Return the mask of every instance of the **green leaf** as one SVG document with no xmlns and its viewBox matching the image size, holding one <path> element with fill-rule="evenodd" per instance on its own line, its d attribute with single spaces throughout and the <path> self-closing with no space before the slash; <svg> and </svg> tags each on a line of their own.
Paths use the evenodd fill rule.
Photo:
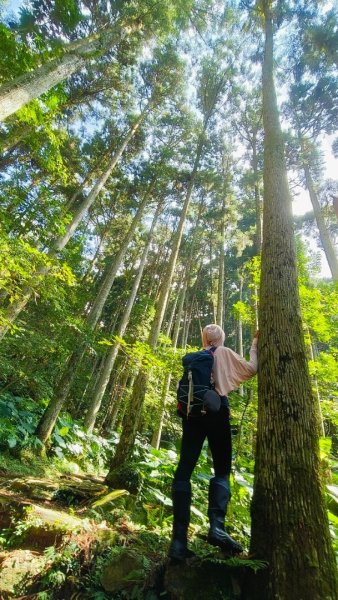
<svg viewBox="0 0 338 600">
<path fill-rule="evenodd" d="M 63 437 L 66 436 L 70 429 L 69 427 L 66 426 L 62 427 L 62 428 L 58 430 L 58 434 Z"/>
</svg>

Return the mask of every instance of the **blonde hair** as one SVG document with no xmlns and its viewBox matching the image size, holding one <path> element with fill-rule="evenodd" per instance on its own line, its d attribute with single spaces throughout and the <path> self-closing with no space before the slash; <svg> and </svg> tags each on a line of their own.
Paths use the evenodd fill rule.
<svg viewBox="0 0 338 600">
<path fill-rule="evenodd" d="M 225 334 L 223 330 L 219 325 L 215 324 L 210 324 L 203 328 L 202 337 L 202 344 L 205 349 L 208 346 L 214 346 L 216 347 L 224 345 Z"/>
</svg>

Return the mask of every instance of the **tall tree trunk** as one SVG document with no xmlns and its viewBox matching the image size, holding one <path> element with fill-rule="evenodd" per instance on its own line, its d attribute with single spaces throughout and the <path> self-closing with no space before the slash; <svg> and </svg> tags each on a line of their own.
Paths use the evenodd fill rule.
<svg viewBox="0 0 338 600">
<path fill-rule="evenodd" d="M 51 60 L 30 72 L 20 75 L 13 80 L 3 85 L 0 89 L 0 120 L 3 120 L 21 108 L 33 99 L 37 98 L 44 93 L 69 77 L 74 73 L 84 67 L 89 60 L 95 55 L 103 54 L 120 41 L 121 37 L 121 27 L 94 34 L 88 37 L 74 42 L 64 47 L 62 56 Z"/>
<path fill-rule="evenodd" d="M 122 400 L 126 390 L 132 388 L 134 382 L 135 376 L 130 376 L 128 370 L 117 380 L 117 390 L 115 385 L 110 400 L 109 406 L 102 425 L 102 430 L 105 434 L 109 434 L 114 428 L 116 423 Z"/>
<path fill-rule="evenodd" d="M 73 235 L 79 224 L 82 220 L 84 215 L 92 205 L 104 187 L 127 146 L 135 134 L 137 130 L 147 114 L 147 109 L 141 113 L 117 150 L 114 154 L 106 170 L 98 179 L 90 192 L 77 207 L 73 214 L 72 222 L 67 227 L 66 232 L 55 240 L 49 252 L 49 254 L 53 255 L 63 249 Z"/>
<path fill-rule="evenodd" d="M 329 267 L 334 281 L 338 281 L 338 260 L 334 245 L 329 230 L 326 225 L 318 199 L 314 182 L 311 175 L 310 170 L 307 164 L 303 164 L 306 182 L 314 212 L 314 214 L 319 232 L 320 240 L 322 244 Z"/>
<path fill-rule="evenodd" d="M 167 373 L 164 378 L 162 388 L 160 402 L 160 419 L 158 424 L 153 433 L 152 437 L 151 444 L 155 449 L 159 449 L 164 421 L 166 402 L 170 387 L 171 380 L 172 376 L 171 373 Z"/>
<path fill-rule="evenodd" d="M 92 394 L 92 400 L 89 406 L 85 417 L 84 424 L 88 432 L 92 432 L 99 409 L 100 410 L 102 399 L 109 381 L 119 349 L 120 345 L 116 342 L 109 350 L 103 360 L 104 362 L 103 367 Z M 148 239 L 142 254 L 137 275 L 134 281 L 132 289 L 120 323 L 116 333 L 116 336 L 123 337 L 129 322 L 130 315 L 133 308 L 145 266 L 154 231 L 162 208 L 161 202 L 157 207 L 148 236 Z"/>
<path fill-rule="evenodd" d="M 262 246 L 262 211 L 259 184 L 258 160 L 257 153 L 257 138 L 255 133 L 252 140 L 252 149 L 253 153 L 252 158 L 252 165 L 254 177 L 254 191 L 255 201 L 256 223 L 256 232 L 255 239 L 256 253 L 258 256 L 261 252 Z"/>
<path fill-rule="evenodd" d="M 243 357 L 243 328 L 242 321 L 241 317 L 239 317 L 238 322 L 238 354 Z M 239 278 L 239 299 L 241 303 L 243 299 L 243 277 L 240 273 Z"/>
<path fill-rule="evenodd" d="M 103 231 L 100 238 L 94 254 L 91 260 L 87 269 L 81 279 L 81 285 L 87 280 L 89 276 L 93 271 L 98 262 L 100 256 L 103 250 L 106 243 L 108 237 L 109 227 L 110 223 L 108 222 Z"/>
<path fill-rule="evenodd" d="M 265 48 L 263 68 L 263 116 L 265 136 L 264 153 L 264 210 L 260 312 L 258 421 L 254 491 L 252 505 L 252 533 L 250 555 L 268 560 L 268 569 L 257 578 L 257 599 L 262 600 L 299 600 L 304 597 L 319 600 L 337 598 L 336 572 L 319 472 L 318 423 L 318 409 L 312 395 L 301 323 L 290 193 L 288 186 L 283 144 L 273 77 L 273 33 L 271 0 L 263 0 L 262 5 L 265 22 Z"/>
<path fill-rule="evenodd" d="M 225 233 L 225 199 L 223 196 L 222 207 L 222 212 L 220 232 L 219 257 L 218 282 L 217 309 L 216 322 L 219 326 L 223 328 L 224 297 L 224 255 Z"/>
<path fill-rule="evenodd" d="M 97 181 L 88 195 L 83 200 L 74 212 L 71 223 L 68 225 L 65 233 L 57 238 L 52 244 L 50 249 L 47 254 L 52 257 L 64 248 L 74 233 L 79 224 L 90 207 L 100 193 L 129 142 L 137 130 L 145 116 L 145 110 L 139 117 L 119 148 L 115 153 L 106 171 Z M 30 284 L 24 286 L 21 297 L 17 300 L 11 303 L 4 312 L 4 316 L 5 324 L 0 327 L 0 341 L 6 334 L 11 326 L 27 304 L 35 289 L 48 272 L 50 268 L 49 266 L 44 266 L 37 269 L 32 276 Z"/>
<path fill-rule="evenodd" d="M 80 342 L 70 356 L 67 362 L 65 369 L 57 386 L 53 397 L 50 402 L 37 427 L 36 434 L 43 443 L 47 441 L 54 427 L 59 414 L 67 398 L 71 386 L 74 380 L 78 366 L 86 349 L 86 343 Z M 92 306 L 86 318 L 87 326 L 94 330 L 99 319 L 118 270 L 121 265 L 128 248 L 129 244 L 135 233 L 136 228 L 142 218 L 148 199 L 148 194 L 145 194 L 125 237 L 122 245 L 111 266 L 103 278 L 102 282 Z"/>
<path fill-rule="evenodd" d="M 179 294 L 176 294 L 173 301 L 170 312 L 167 325 L 166 326 L 166 334 L 169 338 L 171 332 L 174 319 L 176 311 Z"/>
<path fill-rule="evenodd" d="M 313 385 L 318 405 L 318 409 L 320 421 L 320 428 L 319 432 L 322 437 L 325 437 L 325 430 L 323 417 L 321 405 L 321 400 L 317 377 L 314 375 L 312 378 Z M 305 327 L 308 338 L 309 356 L 310 360 L 315 361 L 315 353 L 309 329 L 306 325 Z"/>
<path fill-rule="evenodd" d="M 148 343 L 152 350 L 156 348 L 168 300 L 173 276 L 181 243 L 184 227 L 201 156 L 203 148 L 206 123 L 203 132 L 200 137 L 197 148 L 193 167 L 186 194 L 177 230 L 174 237 L 173 245 L 166 271 L 166 275 L 161 288 L 155 315 L 148 338 Z M 129 460 L 132 454 L 137 433 L 137 429 L 144 402 L 148 379 L 148 374 L 141 368 L 135 380 L 131 398 L 130 409 L 124 421 L 122 434 L 106 478 L 108 484 L 114 480 L 114 470 Z"/>
<path fill-rule="evenodd" d="M 162 392 L 160 402 L 160 417 L 159 422 L 153 433 L 151 444 L 154 448 L 158 449 L 160 446 L 162 432 L 165 416 L 166 403 L 170 387 L 172 377 L 172 373 L 167 373 L 165 376 L 162 388 Z M 179 298 L 179 302 L 173 334 L 172 341 L 172 345 L 175 352 L 177 346 L 182 316 L 185 297 L 189 279 L 191 262 L 190 262 L 187 267 L 186 275 L 184 284 L 177 298 Z"/>
<path fill-rule="evenodd" d="M 122 246 L 117 254 L 102 280 L 94 301 L 87 317 L 87 321 L 90 326 L 94 328 L 101 316 L 103 308 L 106 302 L 118 271 L 124 259 L 130 243 L 134 236 L 137 228 L 143 217 L 145 208 L 149 202 L 149 198 L 152 188 L 152 184 L 145 194 L 139 206 L 131 224 L 124 238 Z"/>
</svg>

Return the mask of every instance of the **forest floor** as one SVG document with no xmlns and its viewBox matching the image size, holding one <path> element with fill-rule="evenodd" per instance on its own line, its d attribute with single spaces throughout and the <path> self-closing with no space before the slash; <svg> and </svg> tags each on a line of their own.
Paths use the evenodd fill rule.
<svg viewBox="0 0 338 600">
<path fill-rule="evenodd" d="M 200 554 L 189 562 L 189 569 L 182 568 L 182 564 L 169 564 L 166 555 L 169 539 L 152 525 L 140 525 L 134 515 L 153 507 L 140 506 L 126 490 L 111 490 L 105 485 L 103 477 L 91 474 L 54 472 L 38 459 L 30 465 L 19 460 L 0 461 L 0 600 L 16 599 L 21 600 L 73 600 L 89 598 L 96 600 L 115 599 L 174 600 L 216 598 L 238 599 L 242 598 L 240 582 L 248 566 L 249 560 L 225 557 L 220 552 L 200 541 Z"/>
</svg>

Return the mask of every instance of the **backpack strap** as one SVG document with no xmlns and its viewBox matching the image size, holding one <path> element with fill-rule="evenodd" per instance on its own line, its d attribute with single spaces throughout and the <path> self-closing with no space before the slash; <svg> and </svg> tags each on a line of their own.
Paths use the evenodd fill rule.
<svg viewBox="0 0 338 600">
<path fill-rule="evenodd" d="M 192 372 L 190 369 L 188 372 L 188 379 L 189 383 L 188 396 L 187 411 L 187 415 L 188 417 L 191 409 L 192 408 L 190 408 L 193 401 L 193 385 Z"/>
</svg>

